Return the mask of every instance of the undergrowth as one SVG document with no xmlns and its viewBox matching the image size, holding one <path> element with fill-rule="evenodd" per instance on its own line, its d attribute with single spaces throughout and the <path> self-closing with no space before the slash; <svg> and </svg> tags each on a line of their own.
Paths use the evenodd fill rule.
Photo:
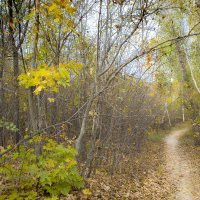
<svg viewBox="0 0 200 200">
<path fill-rule="evenodd" d="M 1 184 L 5 187 L 1 188 L 1 192 L 0 199 L 19 200 L 28 199 L 26 200 L 45 199 L 58 199 L 58 197 L 62 195 L 66 195 L 72 190 L 76 189 L 80 189 L 84 187 L 84 182 L 81 176 L 79 175 L 76 160 L 75 162 L 75 157 L 77 153 L 75 149 L 69 146 L 65 147 L 61 144 L 59 144 L 51 139 L 49 139 L 44 142 L 45 143 L 42 148 L 42 154 L 38 156 L 35 155 L 33 148 L 28 148 L 24 146 L 20 146 L 20 152 L 15 152 L 9 155 L 4 155 L 0 166 Z M 31 144 L 34 141 L 30 141 Z"/>
<path fill-rule="evenodd" d="M 161 130 L 155 131 L 157 130 L 153 130 L 149 131 L 147 135 L 148 135 L 148 140 L 152 142 L 158 143 L 162 141 L 163 141 L 164 137 L 165 138 L 167 131 L 165 130 Z"/>
<path fill-rule="evenodd" d="M 182 145 L 188 145 L 192 146 L 190 145 L 194 146 L 195 144 L 195 139 L 196 135 L 195 137 L 196 133 L 191 129 L 189 129 L 186 133 L 180 140 Z"/>
</svg>

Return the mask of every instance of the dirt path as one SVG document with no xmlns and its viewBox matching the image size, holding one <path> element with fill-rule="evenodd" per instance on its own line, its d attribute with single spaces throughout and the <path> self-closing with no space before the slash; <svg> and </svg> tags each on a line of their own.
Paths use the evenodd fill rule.
<svg viewBox="0 0 200 200">
<path fill-rule="evenodd" d="M 192 160 L 191 160 L 185 156 L 184 152 L 180 146 L 179 145 L 179 140 L 187 131 L 187 129 L 181 129 L 183 130 L 172 131 L 170 135 L 166 137 L 165 141 L 166 143 L 166 155 L 167 169 L 170 175 L 170 179 L 171 181 L 175 186 L 177 188 L 176 193 L 174 198 L 177 200 L 200 200 L 200 187 L 198 191 L 195 187 L 195 178 L 197 178 L 193 175 L 196 173 L 196 169 L 192 164 Z"/>
</svg>

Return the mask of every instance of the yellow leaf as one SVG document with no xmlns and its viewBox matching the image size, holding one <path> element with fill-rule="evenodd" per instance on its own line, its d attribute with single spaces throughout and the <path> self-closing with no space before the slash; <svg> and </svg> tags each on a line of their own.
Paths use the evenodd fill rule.
<svg viewBox="0 0 200 200">
<path fill-rule="evenodd" d="M 30 20 L 34 17 L 35 13 L 35 10 L 34 9 L 26 16 L 25 17 L 26 20 Z"/>
<path fill-rule="evenodd" d="M 169 105 L 171 102 L 171 98 L 169 96 L 166 100 L 166 101 Z"/>
<path fill-rule="evenodd" d="M 51 4 L 53 5 L 49 6 L 48 10 L 50 11 L 48 12 L 51 12 L 56 9 L 57 9 L 57 5 L 55 4 Z"/>
<path fill-rule="evenodd" d="M 58 23 L 60 20 L 60 18 L 56 18 L 55 17 L 54 22 Z"/>
<path fill-rule="evenodd" d="M 155 95 L 154 92 L 151 92 L 149 95 L 152 97 Z"/>
<path fill-rule="evenodd" d="M 92 116 L 96 116 L 98 114 L 94 111 L 89 111 L 89 115 Z"/>
<path fill-rule="evenodd" d="M 34 93 L 37 95 L 42 91 L 43 87 L 44 86 L 39 85 L 41 86 L 39 86 L 35 89 Z"/>
<path fill-rule="evenodd" d="M 51 103 L 55 102 L 55 99 L 53 98 L 48 98 L 48 101 Z"/>
<path fill-rule="evenodd" d="M 14 28 L 14 23 L 10 23 L 10 26 L 13 30 Z"/>
<path fill-rule="evenodd" d="M 76 12 L 76 8 L 72 7 L 66 7 L 66 11 L 69 13 L 73 13 L 72 14 Z"/>
<path fill-rule="evenodd" d="M 66 29 L 65 27 L 63 31 L 66 33 L 70 32 L 72 30 L 70 28 L 66 27 Z"/>
<path fill-rule="evenodd" d="M 85 195 L 89 196 L 93 193 L 89 190 L 91 189 L 86 189 L 82 190 L 82 193 Z"/>
<path fill-rule="evenodd" d="M 68 20 L 67 23 L 68 26 L 70 27 L 74 26 L 74 22 L 72 20 Z"/>
</svg>

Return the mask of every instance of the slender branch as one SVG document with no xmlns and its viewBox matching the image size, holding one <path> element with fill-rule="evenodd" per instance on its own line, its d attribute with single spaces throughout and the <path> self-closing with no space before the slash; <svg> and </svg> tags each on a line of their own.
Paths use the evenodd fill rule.
<svg viewBox="0 0 200 200">
<path fill-rule="evenodd" d="M 55 124 L 49 126 L 45 128 L 35 132 L 31 135 L 26 138 L 23 139 L 16 144 L 0 154 L 0 158 L 1 157 L 6 154 L 17 148 L 17 147 L 33 138 L 34 137 L 50 129 L 51 128 L 56 128 L 54 127 L 59 126 L 65 124 L 71 124 L 70 121 L 77 113 L 79 113 L 88 102 L 85 102 L 72 116 L 65 121 Z"/>
</svg>

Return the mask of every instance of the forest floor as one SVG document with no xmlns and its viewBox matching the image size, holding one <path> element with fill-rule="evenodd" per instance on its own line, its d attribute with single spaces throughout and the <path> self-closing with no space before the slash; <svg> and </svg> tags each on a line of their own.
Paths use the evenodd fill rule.
<svg viewBox="0 0 200 200">
<path fill-rule="evenodd" d="M 174 128 L 166 134 L 164 133 L 161 138 L 149 139 L 142 152 L 132 154 L 121 160 L 122 166 L 112 177 L 103 169 L 97 170 L 97 173 L 87 180 L 87 194 L 82 194 L 85 192 L 76 192 L 72 194 L 67 198 L 63 199 L 94 199 L 113 200 L 117 199 L 144 200 L 200 200 L 200 147 L 196 147 L 192 144 L 188 144 L 184 142 L 184 137 L 188 134 L 189 129 L 182 125 Z"/>
<path fill-rule="evenodd" d="M 200 146 L 194 146 L 194 139 L 190 124 L 180 124 L 168 131 L 152 131 L 147 134 L 147 139 L 140 152 L 133 149 L 131 151 L 125 152 L 117 160 L 118 164 L 113 175 L 110 172 L 112 168 L 112 158 L 108 156 L 107 160 L 108 162 L 103 163 L 101 168 L 96 169 L 96 173 L 91 175 L 91 177 L 86 179 L 86 187 L 81 191 L 74 191 L 66 197 L 60 197 L 61 200 L 127 200 L 200 200 Z"/>
</svg>

